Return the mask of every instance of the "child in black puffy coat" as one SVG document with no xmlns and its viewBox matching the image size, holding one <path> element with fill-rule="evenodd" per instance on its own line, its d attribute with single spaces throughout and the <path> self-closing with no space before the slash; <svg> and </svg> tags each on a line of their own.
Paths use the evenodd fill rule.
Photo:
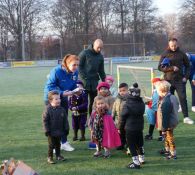
<svg viewBox="0 0 195 175">
<path fill-rule="evenodd" d="M 121 115 L 121 122 L 119 127 L 122 131 L 124 128 L 126 132 L 126 136 L 127 144 L 131 153 L 133 162 L 128 165 L 128 168 L 135 169 L 136 167 L 136 169 L 140 168 L 140 164 L 144 164 L 144 157 L 143 138 L 144 118 L 145 105 L 141 97 L 140 96 L 141 91 L 140 90 L 137 83 L 134 83 L 132 87 L 130 87 L 129 92 L 129 96 L 128 94 L 127 100 L 122 110 Z"/>
</svg>

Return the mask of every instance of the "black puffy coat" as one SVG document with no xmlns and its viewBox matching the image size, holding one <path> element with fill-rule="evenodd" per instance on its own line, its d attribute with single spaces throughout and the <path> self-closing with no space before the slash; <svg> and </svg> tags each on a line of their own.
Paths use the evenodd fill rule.
<svg viewBox="0 0 195 175">
<path fill-rule="evenodd" d="M 125 104 L 123 107 L 121 114 L 121 122 L 119 127 L 121 131 L 122 130 L 125 129 L 125 130 L 132 131 L 142 131 L 144 127 L 144 117 L 143 117 L 145 110 L 145 105 L 141 97 L 136 97 L 129 95 Z"/>
<path fill-rule="evenodd" d="M 68 134 L 69 128 L 69 124 L 67 118 L 67 114 L 64 108 L 60 106 L 56 107 L 53 107 L 49 104 L 46 108 L 44 112 L 43 113 L 42 117 L 43 121 L 43 127 L 45 132 L 52 136 L 61 136 L 67 132 Z"/>
<path fill-rule="evenodd" d="M 176 50 L 177 51 L 172 51 L 169 49 L 166 50 L 161 56 L 161 58 L 159 62 L 158 69 L 163 72 L 165 73 L 164 76 L 165 80 L 169 80 L 182 81 L 183 78 L 185 77 L 187 79 L 189 78 L 190 72 L 190 63 L 186 54 L 182 52 L 178 47 Z M 169 58 L 171 66 L 167 67 L 161 67 L 161 62 L 162 62 L 164 58 Z M 180 69 L 176 72 L 173 71 L 173 66 L 176 66 Z M 185 67 L 185 72 L 184 70 Z"/>
</svg>

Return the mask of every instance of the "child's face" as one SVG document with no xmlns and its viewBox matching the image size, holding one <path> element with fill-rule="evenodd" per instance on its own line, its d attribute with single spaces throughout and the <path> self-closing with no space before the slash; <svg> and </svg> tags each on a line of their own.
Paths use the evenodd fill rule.
<svg viewBox="0 0 195 175">
<path fill-rule="evenodd" d="M 119 94 L 122 96 L 124 96 L 128 94 L 128 88 L 124 87 L 120 88 L 119 89 Z"/>
<path fill-rule="evenodd" d="M 109 84 L 110 88 L 113 84 L 114 83 L 110 80 L 106 80 L 106 82 Z"/>
<path fill-rule="evenodd" d="M 56 107 L 56 106 L 60 106 L 61 101 L 60 96 L 61 95 L 53 95 L 53 98 L 50 102 L 51 106 Z"/>
<path fill-rule="evenodd" d="M 104 100 L 97 100 L 96 103 L 96 108 L 100 109 L 101 108 L 105 108 L 106 106 L 106 104 Z"/>
<path fill-rule="evenodd" d="M 157 92 L 160 97 L 162 97 L 166 96 L 167 92 L 162 91 L 162 90 L 157 88 Z"/>
<path fill-rule="evenodd" d="M 102 96 L 106 96 L 108 94 L 109 90 L 109 89 L 105 87 L 101 87 L 99 91 L 99 92 Z"/>
</svg>

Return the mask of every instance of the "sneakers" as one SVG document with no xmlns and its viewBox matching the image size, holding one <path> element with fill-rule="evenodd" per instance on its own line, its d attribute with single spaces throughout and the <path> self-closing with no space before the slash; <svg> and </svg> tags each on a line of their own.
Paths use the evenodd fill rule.
<svg viewBox="0 0 195 175">
<path fill-rule="evenodd" d="M 144 155 L 138 155 L 139 160 L 140 164 L 144 164 L 145 162 L 145 160 Z"/>
<path fill-rule="evenodd" d="M 148 141 L 153 139 L 153 137 L 152 136 L 148 134 L 148 135 L 145 136 L 145 140 Z"/>
<path fill-rule="evenodd" d="M 85 141 L 87 139 L 84 137 L 82 137 L 78 140 L 81 141 Z"/>
<path fill-rule="evenodd" d="M 96 149 L 96 144 L 92 142 L 89 142 L 88 147 L 88 149 Z"/>
<path fill-rule="evenodd" d="M 166 156 L 170 155 L 170 152 L 165 150 L 166 149 L 162 149 L 158 152 L 162 155 L 168 155 Z"/>
<path fill-rule="evenodd" d="M 104 158 L 109 158 L 111 155 L 109 151 L 105 151 L 104 156 L 103 154 Z"/>
<path fill-rule="evenodd" d="M 195 112 L 195 106 L 192 106 L 191 110 L 193 111 L 191 112 Z"/>
<path fill-rule="evenodd" d="M 194 124 L 194 121 L 188 117 L 185 117 L 183 120 L 184 123 L 187 124 Z"/>
<path fill-rule="evenodd" d="M 158 141 L 164 141 L 164 137 L 163 136 L 159 136 L 157 140 Z"/>
<path fill-rule="evenodd" d="M 57 157 L 56 160 L 61 161 L 65 161 L 66 159 L 62 156 L 61 155 Z"/>
<path fill-rule="evenodd" d="M 96 151 L 93 155 L 93 157 L 102 157 L 102 153 L 100 151 Z"/>
<path fill-rule="evenodd" d="M 69 144 L 71 143 L 67 142 L 63 144 L 61 144 L 61 150 L 70 151 L 74 151 L 74 148 Z"/>
<path fill-rule="evenodd" d="M 133 162 L 134 163 L 130 163 L 127 167 L 127 168 L 132 169 L 140 169 L 140 165 L 138 165 Z"/>
<path fill-rule="evenodd" d="M 76 141 L 79 139 L 77 137 L 72 137 L 74 138 L 71 140 Z"/>
<path fill-rule="evenodd" d="M 175 160 L 177 159 L 177 156 L 175 155 L 167 155 L 166 158 L 168 160 L 172 159 Z"/>
<path fill-rule="evenodd" d="M 52 157 L 48 157 L 47 162 L 50 164 L 55 164 L 55 163 Z"/>
</svg>

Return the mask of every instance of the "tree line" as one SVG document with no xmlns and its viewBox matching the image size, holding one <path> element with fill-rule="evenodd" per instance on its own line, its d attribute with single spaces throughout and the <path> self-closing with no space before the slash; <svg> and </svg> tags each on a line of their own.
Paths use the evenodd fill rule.
<svg viewBox="0 0 195 175">
<path fill-rule="evenodd" d="M 26 60 L 55 59 L 61 58 L 65 53 L 73 53 L 77 54 L 83 49 L 84 45 L 89 45 L 95 38 L 101 38 L 106 43 L 104 52 L 105 56 L 135 56 L 147 54 L 159 54 L 166 47 L 167 39 L 173 36 L 179 38 L 181 44 L 184 49 L 191 52 L 195 51 L 194 47 L 195 35 L 195 2 L 192 0 L 185 0 L 176 13 L 169 14 L 165 16 L 159 16 L 158 9 L 153 4 L 153 0 L 0 0 L 0 61 L 6 61 L 10 59 L 22 60 L 22 36 L 24 37 L 25 45 L 25 52 Z"/>
</svg>

